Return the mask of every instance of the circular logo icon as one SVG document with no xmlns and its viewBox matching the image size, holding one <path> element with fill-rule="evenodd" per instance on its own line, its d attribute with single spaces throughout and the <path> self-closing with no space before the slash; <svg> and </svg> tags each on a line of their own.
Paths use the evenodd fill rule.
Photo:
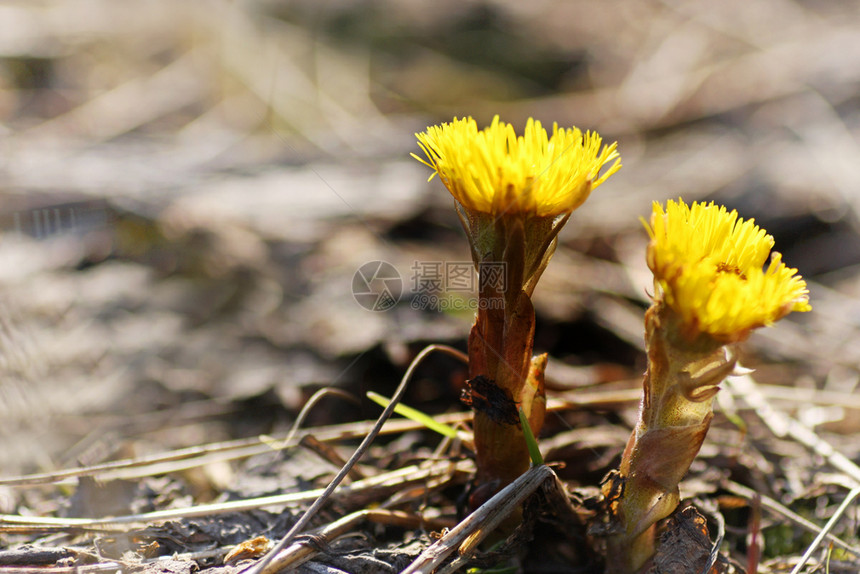
<svg viewBox="0 0 860 574">
<path fill-rule="evenodd" d="M 385 311 L 391 309 L 400 299 L 403 286 L 401 276 L 392 264 L 384 261 L 372 261 L 362 265 L 353 276 L 352 291 L 356 302 L 366 309 L 373 311 Z"/>
</svg>

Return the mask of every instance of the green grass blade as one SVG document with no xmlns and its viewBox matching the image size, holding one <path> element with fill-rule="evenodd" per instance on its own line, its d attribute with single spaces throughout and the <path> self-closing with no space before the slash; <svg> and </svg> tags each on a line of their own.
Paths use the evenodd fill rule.
<svg viewBox="0 0 860 574">
<path fill-rule="evenodd" d="M 522 408 L 518 409 L 521 424 L 532 463 L 535 466 L 543 465 L 544 462 L 536 440 L 533 434 L 526 416 Z"/>
<path fill-rule="evenodd" d="M 398 414 L 423 425 L 432 430 L 444 436 L 452 438 L 456 438 L 459 432 L 453 427 L 439 423 L 430 416 L 416 409 L 402 404 L 395 405 L 394 411 Z M 389 399 L 372 391 L 367 391 L 367 397 L 384 408 L 390 403 Z"/>
</svg>

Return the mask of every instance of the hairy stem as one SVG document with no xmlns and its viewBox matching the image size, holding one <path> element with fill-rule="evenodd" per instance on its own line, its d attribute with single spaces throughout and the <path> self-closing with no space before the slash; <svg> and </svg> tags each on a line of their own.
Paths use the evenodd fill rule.
<svg viewBox="0 0 860 574">
<path fill-rule="evenodd" d="M 676 318 L 668 308 L 657 302 L 646 312 L 646 337 L 648 356 L 648 366 L 643 383 L 643 397 L 639 420 L 627 444 L 619 470 L 624 486 L 622 494 L 610 504 L 617 530 L 607 541 L 607 571 L 614 574 L 629 574 L 638 571 L 654 553 L 656 523 L 672 514 L 679 502 L 679 482 L 688 471 L 704 440 L 712 418 L 712 401 L 718 390 L 719 383 L 734 369 L 735 363 L 721 343 L 704 336 L 692 341 L 684 338 Z"/>
</svg>

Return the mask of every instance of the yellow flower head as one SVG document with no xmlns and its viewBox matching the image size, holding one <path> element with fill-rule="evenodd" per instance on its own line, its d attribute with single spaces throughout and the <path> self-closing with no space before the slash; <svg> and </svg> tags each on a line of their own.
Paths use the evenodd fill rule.
<svg viewBox="0 0 860 574">
<path fill-rule="evenodd" d="M 689 207 L 680 198 L 677 203 L 669 200 L 665 212 L 659 203 L 654 202 L 650 227 L 646 225 L 651 238 L 647 253 L 648 264 L 653 273 L 663 301 L 679 315 L 686 328 L 692 333 L 706 333 L 718 339 L 729 342 L 743 339 L 751 329 L 771 324 L 793 311 L 810 311 L 806 284 L 795 270 L 785 266 L 779 253 L 774 252 L 768 266 L 764 267 L 775 240 L 751 220 L 740 219 L 736 211 L 727 212 L 726 207 L 695 202 Z"/>
<path fill-rule="evenodd" d="M 552 216 L 568 213 L 580 206 L 593 190 L 621 167 L 615 143 L 601 148 L 601 136 L 592 132 L 583 133 L 578 129 L 559 129 L 555 123 L 550 137 L 540 122 L 528 119 L 523 136 L 517 136 L 512 126 L 499 120 L 497 115 L 489 127 L 479 131 L 475 120 L 469 117 L 431 127 L 416 136 L 428 160 L 412 155 L 436 171 L 444 184 L 459 203 L 469 211 L 498 215 L 507 213 Z M 601 167 L 614 160 L 613 164 L 601 175 Z"/>
</svg>

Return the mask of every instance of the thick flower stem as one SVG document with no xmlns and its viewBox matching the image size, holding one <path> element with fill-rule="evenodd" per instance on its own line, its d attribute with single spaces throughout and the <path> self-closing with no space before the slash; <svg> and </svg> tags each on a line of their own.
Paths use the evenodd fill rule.
<svg viewBox="0 0 860 574">
<path fill-rule="evenodd" d="M 677 319 L 667 307 L 657 302 L 646 312 L 646 338 L 648 354 L 648 368 L 643 382 L 644 392 L 639 421 L 629 440 L 619 469 L 623 487 L 621 495 L 611 502 L 617 533 L 607 539 L 607 572 L 614 574 L 631 574 L 638 571 L 654 553 L 655 525 L 674 511 L 679 501 L 678 485 L 701 447 L 712 418 L 712 401 L 722 380 L 734 370 L 735 360 L 729 357 L 722 343 L 705 336 L 692 340 L 685 339 Z"/>
<path fill-rule="evenodd" d="M 529 457 L 524 437 L 521 428 L 517 425 L 496 422 L 488 414 L 476 411 L 473 422 L 473 429 L 475 440 L 477 468 L 476 485 L 481 486 L 486 485 L 480 499 L 490 496 L 514 480 L 529 468 Z M 475 502 L 482 503 L 483 499 Z"/>
<path fill-rule="evenodd" d="M 546 363 L 546 355 L 532 358 L 535 315 L 529 296 L 518 288 L 513 294 L 487 284 L 480 292 L 481 305 L 469 338 L 470 380 L 482 377 L 499 392 L 498 398 L 487 397 L 488 403 L 476 408 L 473 427 L 476 449 L 477 468 L 476 485 L 482 488 L 481 497 L 487 497 L 511 482 L 528 468 L 530 459 L 523 434 L 516 414 L 518 406 L 524 409 L 535 434 L 539 433 L 545 408 L 543 374 Z"/>
</svg>

